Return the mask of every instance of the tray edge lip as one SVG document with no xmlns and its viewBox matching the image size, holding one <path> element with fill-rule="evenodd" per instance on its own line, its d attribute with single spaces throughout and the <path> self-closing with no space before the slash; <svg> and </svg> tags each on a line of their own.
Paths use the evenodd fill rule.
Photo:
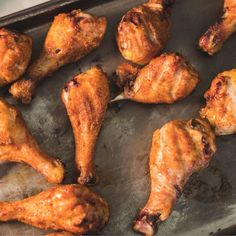
<svg viewBox="0 0 236 236">
<path fill-rule="evenodd" d="M 48 1 L 28 8 L 18 11 L 2 17 L 0 17 L 0 28 L 6 27 L 10 27 L 23 22 L 28 20 L 31 18 L 35 17 L 52 12 L 68 7 L 72 6 L 74 4 L 81 4 L 88 5 L 87 9 L 91 8 L 89 6 L 91 3 L 96 6 L 96 5 L 100 5 L 101 1 L 93 0 L 54 0 L 52 1 L 48 0 Z M 107 3 L 115 0 L 103 0 L 102 3 Z"/>
<path fill-rule="evenodd" d="M 47 1 L 43 3 L 24 9 L 7 15 L 0 17 L 0 27 L 4 27 L 1 25 L 5 25 L 4 26 L 9 24 L 16 23 L 19 21 L 21 21 L 33 16 L 39 15 L 46 12 L 49 12 L 63 6 L 69 5 L 75 2 L 79 2 L 83 0 L 65 0 L 67 1 L 59 0 L 54 0 L 52 1 Z"/>
</svg>

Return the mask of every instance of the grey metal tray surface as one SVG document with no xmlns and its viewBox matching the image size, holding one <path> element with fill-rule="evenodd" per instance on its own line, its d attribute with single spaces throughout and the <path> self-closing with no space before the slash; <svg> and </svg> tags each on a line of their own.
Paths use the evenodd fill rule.
<svg viewBox="0 0 236 236">
<path fill-rule="evenodd" d="M 154 131 L 168 121 L 175 119 L 187 119 L 198 116 L 198 111 L 204 104 L 203 94 L 209 86 L 211 81 L 217 73 L 236 67 L 236 35 L 232 36 L 223 47 L 221 51 L 212 58 L 197 49 L 197 42 L 202 33 L 220 16 L 223 0 L 178 0 L 174 6 L 173 11 L 171 36 L 165 51 L 181 52 L 197 68 L 201 76 L 201 81 L 196 90 L 184 100 L 171 105 L 147 105 L 126 101 L 119 102 L 109 107 L 96 147 L 95 160 L 100 181 L 93 189 L 104 197 L 109 203 L 111 216 L 108 224 L 100 234 L 105 235 L 136 235 L 132 229 L 133 221 L 139 209 L 143 207 L 149 194 L 149 185 L 148 162 L 151 138 Z M 73 183 L 74 157 L 74 143 L 72 131 L 64 106 L 61 101 L 60 95 L 63 85 L 75 75 L 97 64 L 101 65 L 111 78 L 115 69 L 123 60 L 116 47 L 115 34 L 118 23 L 124 13 L 132 7 L 145 1 L 139 0 L 97 1 L 93 0 L 81 1 L 72 0 L 68 1 L 57 1 L 28 10 L 0 20 L 0 26 L 4 25 L 24 31 L 33 37 L 33 59 L 39 54 L 41 48 L 51 20 L 55 14 L 75 8 L 79 8 L 98 15 L 105 15 L 108 20 L 108 27 L 104 41 L 100 47 L 77 63 L 63 67 L 40 84 L 35 97 L 30 105 L 21 105 L 11 99 L 6 88 L 2 90 L 0 95 L 19 107 L 30 129 L 42 148 L 51 154 L 60 157 L 65 164 L 66 170 L 66 177 L 63 183 Z M 229 227 L 229 229 L 221 232 L 225 234 L 236 234 L 236 230 L 233 226 L 236 222 L 236 135 L 217 137 L 217 152 L 207 169 L 193 176 L 188 183 L 182 196 L 176 205 L 170 218 L 159 226 L 158 235 L 208 235 Z M 40 174 L 25 164 L 8 163 L 0 165 L 0 201 L 9 201 L 26 198 L 42 191 L 50 186 Z M 20 235 L 43 235 L 47 232 L 21 223 L 13 222 L 9 223 L 0 223 L 0 236 Z"/>
</svg>

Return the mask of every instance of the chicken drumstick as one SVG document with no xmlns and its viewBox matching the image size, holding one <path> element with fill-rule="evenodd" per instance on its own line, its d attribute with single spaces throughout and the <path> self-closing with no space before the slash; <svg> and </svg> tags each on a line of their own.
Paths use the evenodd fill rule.
<svg viewBox="0 0 236 236">
<path fill-rule="evenodd" d="M 10 83 L 16 80 L 22 76 L 27 68 L 31 57 L 32 49 L 32 41 L 31 37 L 25 34 L 10 31 L 2 27 L 0 30 L 0 87 Z"/>
<path fill-rule="evenodd" d="M 60 161 L 50 156 L 41 150 L 36 142 L 28 130 L 19 110 L 15 107 L 9 104 L 4 100 L 0 98 L 0 158 L 0 162 L 22 162 L 26 163 L 30 165 L 38 171 L 50 182 L 55 183 L 59 183 L 63 180 L 64 174 L 64 169 Z"/>
<path fill-rule="evenodd" d="M 164 54 L 154 59 L 152 59 L 150 63 L 141 69 L 136 68 L 131 65 L 126 63 L 119 66 L 116 72 L 116 81 L 119 86 L 123 86 L 124 92 L 119 95 L 114 99 L 112 101 L 122 100 L 127 99 L 143 103 L 167 103 L 169 104 L 184 98 L 190 94 L 194 90 L 196 86 L 199 81 L 199 76 L 195 69 L 185 60 L 183 56 L 175 53 L 167 53 L 169 54 Z"/>
<path fill-rule="evenodd" d="M 134 224 L 134 229 L 148 236 L 153 235 L 157 227 L 159 222 L 166 220 L 169 216 L 176 201 L 180 196 L 186 183 L 191 175 L 195 172 L 208 166 L 208 164 L 216 150 L 214 133 L 211 129 L 209 124 L 204 121 L 197 119 L 193 119 L 189 121 L 172 121 L 166 124 L 160 129 L 156 130 L 153 136 L 149 165 L 150 169 L 151 185 L 151 192 L 145 207 L 140 212 Z"/>
<path fill-rule="evenodd" d="M 236 31 L 236 0 L 224 0 L 224 13 L 221 19 L 216 23 L 209 28 L 204 35 L 200 38 L 199 43 L 199 47 L 210 55 L 212 55 L 219 51 L 223 45 L 226 40 Z"/>
<path fill-rule="evenodd" d="M 99 46 L 105 33 L 106 27 L 106 17 L 98 17 L 83 12 L 79 10 L 74 10 L 69 13 L 63 13 L 56 16 L 50 28 L 46 38 L 42 52 L 38 59 L 31 65 L 27 72 L 26 77 L 14 83 L 10 89 L 10 92 L 14 98 L 21 100 L 24 103 L 30 103 L 33 94 L 39 82 L 52 73 L 64 65 L 77 61 Z"/>
<path fill-rule="evenodd" d="M 218 135 L 226 135 L 236 133 L 236 69 L 231 70 L 223 72 L 217 75 L 215 79 L 212 82 L 210 89 L 206 92 L 204 96 L 206 100 L 206 107 L 201 110 L 200 114 L 202 118 L 207 118 L 214 129 L 215 127 L 215 133 Z"/>
<path fill-rule="evenodd" d="M 135 63 L 140 64 L 146 64 L 154 57 L 163 50 L 169 36 L 170 26 L 170 14 L 171 6 L 174 4 L 175 0 L 150 0 L 144 4 L 134 8 L 127 12 L 123 17 L 118 27 L 117 34 L 117 41 L 118 47 L 120 51 L 124 58 Z"/>
<path fill-rule="evenodd" d="M 102 229 L 107 222 L 109 217 L 109 211 L 107 202 L 86 187 L 79 185 L 59 185 L 34 196 L 23 200 L 12 202 L 0 202 L 0 221 L 6 222 L 7 221 L 14 221 L 16 220 L 43 229 L 65 230 L 72 233 L 84 234 L 85 233 L 93 233 Z"/>
<path fill-rule="evenodd" d="M 68 115 L 70 119 L 74 133 L 76 149 L 76 157 L 75 157 L 77 168 L 79 172 L 78 182 L 87 185 L 94 185 L 97 181 L 97 177 L 95 173 L 93 161 L 94 150 L 96 142 L 104 117 L 109 99 L 109 92 L 108 79 L 105 73 L 99 67 L 94 67 L 84 73 L 80 74 L 66 84 L 62 92 L 62 99 L 66 107 Z"/>
</svg>

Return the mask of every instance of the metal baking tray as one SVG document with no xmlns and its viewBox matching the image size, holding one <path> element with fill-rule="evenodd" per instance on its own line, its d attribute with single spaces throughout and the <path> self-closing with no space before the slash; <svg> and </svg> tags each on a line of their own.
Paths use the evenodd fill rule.
<svg viewBox="0 0 236 236">
<path fill-rule="evenodd" d="M 171 105 L 147 105 L 124 101 L 111 105 L 108 110 L 96 147 L 95 160 L 100 181 L 99 185 L 92 188 L 108 200 L 110 207 L 111 215 L 108 225 L 100 234 L 105 235 L 136 235 L 132 230 L 132 223 L 139 209 L 143 207 L 149 194 L 149 186 L 148 163 L 151 137 L 154 130 L 160 127 L 169 120 L 178 119 L 186 119 L 198 116 L 198 112 L 204 103 L 203 94 L 209 86 L 211 81 L 217 73 L 236 67 L 236 35 L 232 36 L 217 55 L 210 57 L 197 49 L 197 42 L 201 34 L 220 16 L 223 0 L 177 0 L 173 10 L 171 36 L 165 51 L 173 51 L 182 53 L 199 70 L 201 77 L 201 81 L 196 90 L 184 100 Z M 143 0 L 78 0 L 60 1 L 55 0 L 0 19 L 0 25 L 26 32 L 33 37 L 33 59 L 39 54 L 46 34 L 53 16 L 61 12 L 67 12 L 75 8 L 79 8 L 98 15 L 105 15 L 108 20 L 108 27 L 104 41 L 99 48 L 78 62 L 64 67 L 59 70 L 40 84 L 36 95 L 31 104 L 26 106 L 17 103 L 11 99 L 7 92 L 7 88 L 2 90 L 0 95 L 19 107 L 30 129 L 42 148 L 51 154 L 60 157 L 65 164 L 67 173 L 64 183 L 73 183 L 74 157 L 74 141 L 71 126 L 60 98 L 61 90 L 64 84 L 80 71 L 84 71 L 93 65 L 100 64 L 110 77 L 115 69 L 123 60 L 116 47 L 115 34 L 118 23 L 124 13 L 132 7 L 144 2 Z M 220 234 L 235 234 L 236 212 L 236 135 L 217 137 L 217 152 L 207 169 L 193 176 L 188 183 L 182 196 L 176 205 L 170 218 L 159 226 L 158 235 L 207 235 L 215 233 Z M 30 167 L 23 164 L 9 163 L 0 165 L 0 201 L 8 201 L 22 199 L 40 192 L 50 186 L 43 177 Z M 21 223 L 13 222 L 9 223 L 0 223 L 0 236 L 22 235 L 43 235 L 47 232 Z"/>
</svg>

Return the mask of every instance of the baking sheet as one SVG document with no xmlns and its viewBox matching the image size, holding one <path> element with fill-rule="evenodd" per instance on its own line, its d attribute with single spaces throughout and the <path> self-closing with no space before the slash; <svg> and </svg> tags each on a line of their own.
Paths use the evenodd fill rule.
<svg viewBox="0 0 236 236">
<path fill-rule="evenodd" d="M 152 133 L 169 120 L 178 119 L 188 119 L 198 116 L 198 112 L 204 103 L 203 94 L 216 74 L 222 71 L 230 69 L 236 66 L 236 35 L 230 38 L 221 51 L 213 57 L 208 56 L 197 49 L 197 42 L 202 33 L 220 16 L 223 0 L 178 0 L 174 6 L 173 11 L 171 36 L 165 51 L 173 51 L 182 53 L 197 68 L 201 76 L 201 81 L 195 92 L 184 100 L 171 105 L 145 105 L 127 101 L 120 102 L 109 107 L 98 141 L 95 154 L 95 161 L 100 179 L 99 185 L 92 188 L 106 198 L 110 206 L 111 216 L 107 227 L 102 231 L 101 235 L 136 235 L 132 230 L 132 224 L 139 209 L 144 206 L 149 193 L 148 158 Z M 115 38 L 116 27 L 122 15 L 130 8 L 145 1 L 137 0 L 117 0 L 112 2 L 98 1 L 99 5 L 91 7 L 86 11 L 100 15 L 105 15 L 108 20 L 108 28 L 102 46 L 77 63 L 65 66 L 41 83 L 31 104 L 27 106 L 19 104 L 12 100 L 4 89 L 1 93 L 8 101 L 17 105 L 20 109 L 30 129 L 42 148 L 51 154 L 60 157 L 66 166 L 66 177 L 63 183 L 73 183 L 74 157 L 74 143 L 71 127 L 64 107 L 60 99 L 61 90 L 64 84 L 80 71 L 84 71 L 93 65 L 100 64 L 110 76 L 116 67 L 123 61 L 116 47 Z M 218 150 L 208 168 L 200 173 L 193 176 L 187 185 L 184 193 L 176 205 L 170 218 L 159 226 L 158 235 L 206 235 L 236 224 L 236 135 L 217 138 L 217 144 Z M 41 175 L 29 166 L 22 164 L 9 163 L 0 165 L 0 201 L 8 201 L 20 199 L 36 194 L 50 186 Z M 0 223 L 0 236 L 20 235 L 43 235 L 47 232 L 21 223 L 13 222 L 9 223 Z M 38 55 L 49 26 L 48 22 L 29 29 L 25 31 L 33 37 L 34 46 L 33 58 Z"/>
</svg>

